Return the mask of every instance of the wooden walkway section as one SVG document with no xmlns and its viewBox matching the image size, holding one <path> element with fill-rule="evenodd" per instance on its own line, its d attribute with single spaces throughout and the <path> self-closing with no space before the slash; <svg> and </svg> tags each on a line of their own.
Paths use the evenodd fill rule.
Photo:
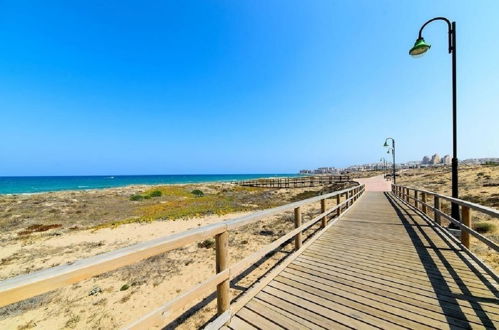
<svg viewBox="0 0 499 330">
<path fill-rule="evenodd" d="M 497 328 L 499 324 L 498 284 L 464 252 L 444 235 L 434 225 L 427 222 L 414 211 L 386 192 L 366 192 L 340 220 L 314 242 L 232 317 L 227 327 L 231 329 L 294 329 L 317 328 L 334 329 L 353 328 L 360 329 L 375 328 L 396 329 L 401 328 L 422 329 L 426 328 L 443 329 Z"/>
<path fill-rule="evenodd" d="M 270 188 L 296 188 L 311 187 L 327 185 L 331 185 L 339 183 L 353 182 L 349 175 L 321 175 L 319 176 L 303 176 L 299 177 L 279 178 L 267 178 L 247 180 L 235 181 L 236 184 L 243 186 L 253 187 Z"/>
</svg>

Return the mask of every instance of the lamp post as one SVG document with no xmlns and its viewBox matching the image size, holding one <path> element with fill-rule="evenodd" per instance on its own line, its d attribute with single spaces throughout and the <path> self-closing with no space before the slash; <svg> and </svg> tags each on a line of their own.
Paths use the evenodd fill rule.
<svg viewBox="0 0 499 330">
<path fill-rule="evenodd" d="M 387 153 L 390 153 L 390 149 L 392 151 L 393 161 L 393 184 L 396 184 L 396 172 L 395 153 L 395 141 L 393 138 L 389 137 L 385 139 L 384 147 L 389 147 L 388 143 L 388 139 L 392 141 L 392 146 L 388 149 Z"/>
<path fill-rule="evenodd" d="M 410 49 L 409 54 L 414 57 L 422 56 L 432 45 L 427 44 L 422 36 L 423 29 L 431 22 L 439 20 L 444 21 L 448 27 L 448 50 L 449 54 L 452 54 L 452 127 L 453 134 L 452 138 L 453 144 L 452 173 L 452 198 L 458 198 L 458 170 L 457 147 L 457 97 L 456 74 L 456 22 L 450 22 L 446 17 L 436 17 L 425 22 L 421 27 L 419 31 L 418 37 L 413 47 Z M 451 205 L 451 217 L 459 221 L 460 221 L 459 206 L 453 202 Z M 451 227 L 456 227 L 452 224 L 451 222 Z"/>
<path fill-rule="evenodd" d="M 381 159 L 380 157 L 380 162 L 382 162 L 383 166 L 383 174 L 386 180 L 386 161 L 384 157 L 382 157 Z"/>
</svg>

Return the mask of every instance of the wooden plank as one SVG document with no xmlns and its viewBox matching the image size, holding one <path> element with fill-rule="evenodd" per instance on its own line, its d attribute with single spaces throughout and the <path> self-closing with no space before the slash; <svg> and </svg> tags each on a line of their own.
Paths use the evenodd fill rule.
<svg viewBox="0 0 499 330">
<path fill-rule="evenodd" d="M 229 309 L 227 311 L 220 315 L 214 320 L 212 321 L 203 328 L 203 330 L 216 330 L 223 329 L 221 330 L 226 330 L 229 328 L 224 324 L 228 324 L 232 316 L 232 315 Z"/>
<path fill-rule="evenodd" d="M 245 307 L 262 316 L 278 325 L 283 328 L 288 329 L 298 329 L 303 328 L 303 324 L 297 322 L 290 318 L 285 316 L 281 313 L 276 312 L 272 309 L 263 304 L 254 298 L 253 300 L 249 301 Z M 240 315 L 240 313 L 237 314 Z"/>
<path fill-rule="evenodd" d="M 296 315 L 290 312 L 286 309 L 281 308 L 277 305 L 274 305 L 263 300 L 258 297 L 253 298 L 249 303 L 256 302 L 262 305 L 274 314 L 278 314 L 282 316 L 290 321 L 294 322 L 298 325 L 297 329 L 301 329 L 305 328 L 310 329 L 318 328 L 319 326 L 313 323 L 302 317 L 302 315 Z M 280 317 L 279 315 L 275 317 Z"/>
<path fill-rule="evenodd" d="M 228 267 L 228 232 L 226 231 L 215 236 L 216 254 L 216 274 L 226 270 Z M 229 278 L 228 278 L 217 285 L 217 309 L 218 315 L 220 315 L 227 311 L 230 305 Z"/>
<path fill-rule="evenodd" d="M 244 307 L 238 312 L 237 316 L 245 321 L 250 324 L 260 329 L 266 329 L 273 330 L 284 329 L 284 328 L 269 320 L 257 313 L 252 310 L 247 308 L 248 307 Z"/>
<path fill-rule="evenodd" d="M 470 208 L 466 206 L 462 206 L 461 209 L 461 220 L 463 224 L 464 225 L 471 228 L 471 212 Z M 470 247 L 470 236 L 469 232 L 463 231 L 461 233 L 461 242 L 468 250 Z"/>
<path fill-rule="evenodd" d="M 327 212 L 326 211 L 326 199 L 322 199 L 321 202 L 321 213 Z M 327 216 L 324 216 L 321 220 L 321 228 L 325 228 L 327 224 Z"/>
<path fill-rule="evenodd" d="M 233 329 L 242 330 L 248 330 L 259 329 L 254 326 L 243 320 L 237 316 L 234 316 L 231 320 L 230 325 L 229 323 L 229 328 Z"/>
<path fill-rule="evenodd" d="M 298 301 L 298 303 L 289 301 L 280 297 L 271 294 L 264 291 L 262 291 L 255 297 L 261 300 L 267 302 L 275 306 L 279 306 L 280 308 L 289 312 L 303 319 L 316 325 L 314 328 L 335 329 L 353 329 L 352 325 L 343 324 L 327 315 L 328 314 L 323 314 L 316 310 L 312 304 L 306 306 L 302 304 Z"/>
<path fill-rule="evenodd" d="M 300 228 L 302 224 L 302 216 L 300 207 L 298 207 L 294 209 L 294 222 L 295 228 Z M 303 239 L 302 236 L 302 231 L 299 231 L 295 236 L 295 251 L 299 250 L 301 248 Z"/>
</svg>

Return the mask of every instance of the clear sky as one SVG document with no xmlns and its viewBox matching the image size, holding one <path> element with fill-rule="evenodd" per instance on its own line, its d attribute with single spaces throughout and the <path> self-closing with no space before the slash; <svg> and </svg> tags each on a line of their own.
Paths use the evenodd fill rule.
<svg viewBox="0 0 499 330">
<path fill-rule="evenodd" d="M 447 52 L 447 30 L 443 22 L 436 22 L 425 29 L 424 37 L 432 46 L 430 52 L 418 60 L 407 55 L 423 22 L 435 16 L 445 16 L 457 22 L 458 41 L 459 159 L 499 156 L 499 0 L 471 1 L 331 1 L 231 1 L 35 1 L 5 0 L 0 3 L 0 175 L 271 173 L 296 172 L 300 169 L 374 162 L 387 155 L 382 147 L 385 137 L 392 136 L 397 140 L 398 161 L 420 160 L 424 155 L 451 153 L 451 57 Z"/>
</svg>

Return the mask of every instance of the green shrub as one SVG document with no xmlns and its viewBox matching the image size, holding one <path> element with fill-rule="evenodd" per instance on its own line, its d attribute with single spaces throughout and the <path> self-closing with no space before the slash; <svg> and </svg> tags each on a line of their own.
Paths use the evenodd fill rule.
<svg viewBox="0 0 499 330">
<path fill-rule="evenodd" d="M 212 239 L 208 239 L 203 241 L 197 244 L 199 248 L 204 248 L 208 249 L 216 247 L 215 246 L 215 241 Z"/>
<path fill-rule="evenodd" d="M 129 289 L 130 286 L 128 284 L 124 284 L 120 289 L 120 291 L 124 291 L 128 289 Z"/>
<path fill-rule="evenodd" d="M 131 196 L 130 199 L 132 201 L 138 201 L 143 199 L 144 198 L 143 196 L 138 194 L 135 194 Z"/>
<path fill-rule="evenodd" d="M 491 232 L 495 230 L 495 224 L 494 224 L 490 222 L 477 222 L 479 223 L 475 223 L 473 227 L 474 229 L 475 230 L 480 233 L 484 233 Z"/>
<path fill-rule="evenodd" d="M 194 189 L 191 193 L 197 197 L 201 197 L 205 195 L 204 194 L 201 190 L 197 189 L 195 191 Z"/>
<path fill-rule="evenodd" d="M 150 198 L 151 197 L 160 197 L 162 196 L 162 192 L 159 190 L 155 190 L 149 193 Z"/>
</svg>

